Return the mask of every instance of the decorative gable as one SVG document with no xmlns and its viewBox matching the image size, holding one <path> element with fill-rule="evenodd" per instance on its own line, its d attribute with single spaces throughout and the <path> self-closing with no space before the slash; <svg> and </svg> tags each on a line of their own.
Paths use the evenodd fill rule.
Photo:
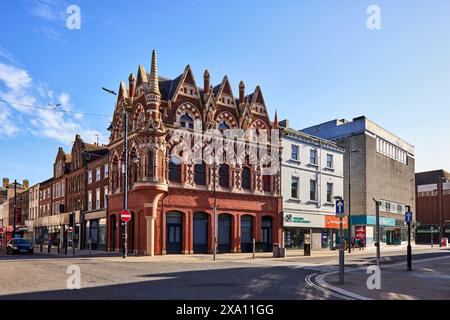
<svg viewBox="0 0 450 320">
<path fill-rule="evenodd" d="M 219 88 L 218 89 L 216 96 L 216 103 L 222 105 L 229 107 L 236 108 L 238 108 L 237 107 L 228 78 L 225 76 Z"/>
<path fill-rule="evenodd" d="M 268 117 L 267 109 L 266 108 L 265 103 L 262 92 L 259 86 L 257 86 L 254 92 L 251 96 L 250 107 L 251 112 L 254 113 Z"/>
<path fill-rule="evenodd" d="M 200 94 L 197 87 L 190 65 L 187 65 L 183 73 L 175 91 L 175 93 L 172 99 L 173 102 L 175 102 L 177 98 L 181 95 L 182 96 L 186 96 L 192 98 L 199 99 L 200 101 Z"/>
</svg>

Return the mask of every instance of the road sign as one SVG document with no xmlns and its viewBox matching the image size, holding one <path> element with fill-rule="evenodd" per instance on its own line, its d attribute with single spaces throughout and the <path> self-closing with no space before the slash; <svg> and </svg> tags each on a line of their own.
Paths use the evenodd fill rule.
<svg viewBox="0 0 450 320">
<path fill-rule="evenodd" d="M 412 222 L 412 212 L 406 212 L 405 215 L 405 222 Z"/>
<path fill-rule="evenodd" d="M 344 200 L 340 199 L 337 199 L 336 202 L 336 216 L 339 217 L 343 217 L 344 215 L 345 206 L 344 205 Z"/>
<path fill-rule="evenodd" d="M 123 210 L 121 213 L 121 220 L 126 223 L 131 220 L 131 213 L 129 211 Z"/>
</svg>

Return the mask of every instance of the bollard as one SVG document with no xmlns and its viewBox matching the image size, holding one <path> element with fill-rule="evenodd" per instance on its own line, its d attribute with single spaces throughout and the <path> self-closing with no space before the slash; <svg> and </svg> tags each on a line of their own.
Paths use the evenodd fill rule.
<svg viewBox="0 0 450 320">
<path fill-rule="evenodd" d="M 252 247 L 253 255 L 253 259 L 255 259 L 256 244 L 254 237 L 252 240 L 252 245 L 253 249 Z"/>
<path fill-rule="evenodd" d="M 57 248 L 57 253 L 60 254 L 60 243 L 58 243 Z"/>
<path fill-rule="evenodd" d="M 65 255 L 67 255 L 68 254 L 67 249 L 68 249 L 67 246 L 67 242 L 65 242 L 64 245 L 65 251 Z"/>
<path fill-rule="evenodd" d="M 48 253 L 51 253 L 51 244 L 49 241 L 48 246 Z"/>
<path fill-rule="evenodd" d="M 43 243 L 41 240 L 40 247 L 40 251 L 42 254 L 43 250 Z"/>
</svg>

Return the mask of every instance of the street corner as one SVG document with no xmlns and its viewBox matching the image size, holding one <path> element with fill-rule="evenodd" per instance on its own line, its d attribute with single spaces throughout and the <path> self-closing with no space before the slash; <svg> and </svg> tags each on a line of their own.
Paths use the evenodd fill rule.
<svg viewBox="0 0 450 320">
<path fill-rule="evenodd" d="M 372 265 L 346 270 L 343 283 L 340 281 L 339 272 L 331 272 L 318 275 L 315 280 L 317 284 L 323 288 L 350 298 L 358 300 L 446 300 L 450 299 L 450 256 L 443 256 L 413 261 L 413 269 L 408 271 L 404 262 L 379 267 Z"/>
</svg>

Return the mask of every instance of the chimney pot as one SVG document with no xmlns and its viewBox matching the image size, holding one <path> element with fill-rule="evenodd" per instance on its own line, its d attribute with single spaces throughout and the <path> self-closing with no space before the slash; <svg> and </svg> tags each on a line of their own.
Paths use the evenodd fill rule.
<svg viewBox="0 0 450 320">
<path fill-rule="evenodd" d="M 133 73 L 131 73 L 128 80 L 129 80 L 129 95 L 131 98 L 134 97 L 135 93 L 135 79 Z"/>
<path fill-rule="evenodd" d="M 245 99 L 245 85 L 243 81 L 240 81 L 239 86 L 239 101 L 242 105 L 244 103 Z"/>
<path fill-rule="evenodd" d="M 210 75 L 208 70 L 205 70 L 204 75 L 204 93 L 207 94 L 209 93 L 210 89 Z"/>
</svg>

